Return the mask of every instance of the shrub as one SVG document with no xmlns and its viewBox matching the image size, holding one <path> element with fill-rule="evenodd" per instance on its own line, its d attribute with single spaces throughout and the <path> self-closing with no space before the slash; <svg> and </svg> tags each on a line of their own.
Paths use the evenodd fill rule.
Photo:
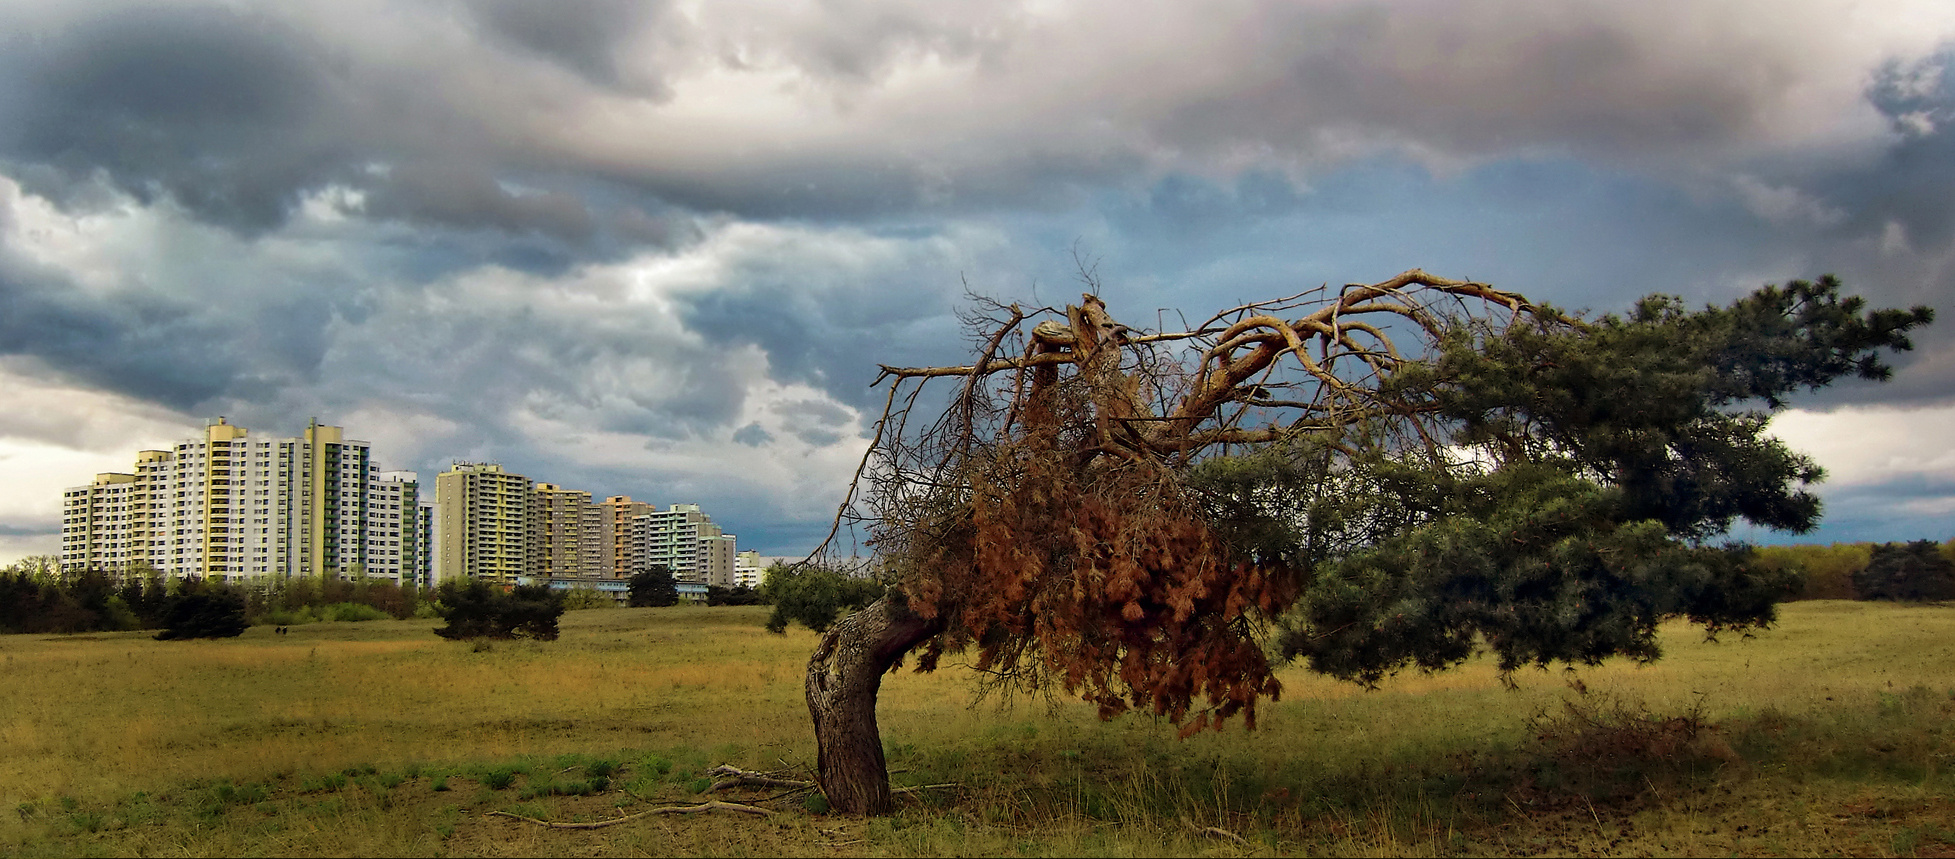
<svg viewBox="0 0 1955 859">
<path fill-rule="evenodd" d="M 392 615 L 372 606 L 349 602 L 342 602 L 325 607 L 323 614 L 329 620 L 341 622 L 359 622 L 391 619 Z"/>
<path fill-rule="evenodd" d="M 1866 568 L 1854 575 L 1853 584 L 1859 598 L 1868 600 L 1917 601 L 1937 601 L 1955 599 L 1955 564 L 1942 552 L 1939 544 L 1929 540 L 1921 540 L 1903 544 L 1883 544 L 1873 547 L 1872 556 Z"/>
<path fill-rule="evenodd" d="M 1829 545 L 1760 546 L 1753 550 L 1762 566 L 1772 569 L 1797 571 L 1800 582 L 1799 588 L 1791 598 L 1797 600 L 1847 600 L 1857 598 L 1852 579 L 1868 565 L 1871 555 L 1871 543 L 1838 543 Z"/>
<path fill-rule="evenodd" d="M 1676 717 L 1653 714 L 1645 705 L 1605 693 L 1593 693 L 1576 683 L 1576 695 L 1564 700 L 1559 711 L 1543 710 L 1529 719 L 1530 740 L 1522 748 L 1533 764 L 1521 792 L 1532 803 L 1554 805 L 1557 801 L 1580 797 L 1595 801 L 1621 801 L 1742 759 L 1703 714 L 1700 703 Z"/>
<path fill-rule="evenodd" d="M 708 586 L 707 605 L 712 606 L 742 606 L 763 604 L 761 593 L 744 584 L 729 588 L 714 586 Z"/>
<path fill-rule="evenodd" d="M 249 625 L 244 599 L 225 587 L 205 585 L 195 581 L 187 581 L 180 592 L 171 599 L 164 630 L 153 637 L 158 640 L 235 637 L 242 634 Z"/>
<path fill-rule="evenodd" d="M 569 589 L 565 597 L 566 610 L 607 609 L 618 607 L 615 598 L 610 594 L 591 586 L 580 586 Z"/>
<path fill-rule="evenodd" d="M 676 583 L 670 569 L 662 565 L 653 565 L 634 574 L 629 581 L 629 606 L 634 607 L 664 607 L 676 605 L 678 601 Z"/>
<path fill-rule="evenodd" d="M 450 639 L 488 638 L 493 639 L 527 638 L 549 641 L 558 639 L 558 621 L 565 609 L 563 595 L 542 585 L 519 586 L 506 593 L 499 588 L 481 580 L 445 583 L 440 590 L 440 613 L 448 625 L 434 630 L 440 636 Z"/>
<path fill-rule="evenodd" d="M 772 632 L 783 632 L 789 622 L 798 621 L 816 631 L 823 631 L 841 614 L 867 606 L 883 595 L 885 587 L 881 582 L 852 575 L 843 571 L 817 566 L 771 568 L 761 591 L 767 602 L 775 608 L 765 626 Z"/>
</svg>

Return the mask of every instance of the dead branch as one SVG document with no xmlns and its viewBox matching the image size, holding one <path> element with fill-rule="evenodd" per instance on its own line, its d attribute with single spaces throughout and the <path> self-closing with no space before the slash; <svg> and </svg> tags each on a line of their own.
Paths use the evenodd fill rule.
<svg viewBox="0 0 1955 859">
<path fill-rule="evenodd" d="M 777 813 L 771 810 L 751 805 L 715 800 L 690 806 L 669 806 L 656 808 L 614 819 L 590 822 L 552 822 L 501 811 L 488 812 L 485 816 L 500 816 L 552 829 L 571 830 L 589 830 L 606 828 L 650 816 L 669 814 L 689 814 L 716 811 L 725 811 L 770 816 Z"/>
<path fill-rule="evenodd" d="M 806 780 L 782 778 L 778 774 L 744 770 L 728 765 L 722 764 L 707 771 L 706 775 L 716 779 L 708 792 L 734 787 L 784 788 L 804 789 L 815 787 L 815 782 Z"/>
<path fill-rule="evenodd" d="M 1200 835 L 1228 840 L 1245 847 L 1251 846 L 1250 842 L 1238 835 L 1220 827 L 1212 826 L 1202 826 L 1195 823 L 1184 816 L 1181 821 Z"/>
<path fill-rule="evenodd" d="M 907 793 L 914 793 L 926 790 L 941 789 L 954 789 L 961 788 L 961 784 L 955 783 L 945 783 L 941 784 L 923 785 L 895 788 L 892 788 L 892 793 L 902 794 Z"/>
</svg>

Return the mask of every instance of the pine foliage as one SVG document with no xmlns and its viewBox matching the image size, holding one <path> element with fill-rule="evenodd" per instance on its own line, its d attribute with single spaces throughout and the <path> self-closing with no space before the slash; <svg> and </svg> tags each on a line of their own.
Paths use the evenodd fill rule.
<svg viewBox="0 0 1955 859">
<path fill-rule="evenodd" d="M 1802 532 L 1817 522 L 1819 468 L 1763 432 L 1788 397 L 1849 375 L 1878 380 L 1890 373 L 1879 353 L 1909 349 L 1906 331 L 1932 320 L 1928 309 L 1869 311 L 1831 278 L 1764 289 L 1727 307 L 1688 311 L 1677 299 L 1652 295 L 1626 316 L 1580 317 L 1472 282 L 1445 280 L 1414 270 L 1387 281 L 1231 308 L 1186 331 L 1149 333 L 1116 323 L 1093 294 L 1062 310 L 990 305 L 970 319 L 976 355 L 967 367 L 882 368 L 894 380 L 876 438 L 838 518 L 838 532 L 865 533 L 908 610 L 937 624 L 918 652 L 919 671 L 961 652 L 998 689 L 1059 689 L 1098 704 L 1103 717 L 1138 708 L 1197 731 L 1239 714 L 1253 727 L 1257 701 L 1281 695 L 1265 646 L 1276 623 L 1278 651 L 1331 675 L 1369 683 L 1405 667 L 1445 668 L 1486 646 L 1503 667 L 1657 656 L 1654 628 L 1666 617 L 1689 616 L 1713 632 L 1768 624 L 1794 582 L 1740 547 L 1716 542 L 1737 521 Z M 924 383 L 944 377 L 958 385 L 940 412 L 920 405 Z"/>
<path fill-rule="evenodd" d="M 517 586 L 505 592 L 501 587 L 479 579 L 469 579 L 464 582 L 447 582 L 440 587 L 437 609 L 446 624 L 433 632 L 447 639 L 471 639 L 475 638 L 508 639 L 522 638 L 554 642 L 559 636 L 558 622 L 565 609 L 565 594 L 543 585 Z"/>
<path fill-rule="evenodd" d="M 1866 567 L 1853 575 L 1854 588 L 1859 599 L 1917 602 L 1955 600 L 1955 561 L 1951 561 L 1933 540 L 1920 540 L 1902 544 L 1881 544 L 1873 547 L 1871 557 Z"/>
<path fill-rule="evenodd" d="M 628 580 L 628 606 L 633 607 L 669 607 L 677 604 L 679 599 L 675 577 L 666 565 L 658 564 L 640 570 Z"/>
</svg>

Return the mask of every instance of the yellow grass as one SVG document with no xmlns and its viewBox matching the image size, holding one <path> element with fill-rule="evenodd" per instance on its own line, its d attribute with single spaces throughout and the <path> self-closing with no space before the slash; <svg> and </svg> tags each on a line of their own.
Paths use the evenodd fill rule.
<svg viewBox="0 0 1955 859">
<path fill-rule="evenodd" d="M 792 811 L 763 821 L 717 816 L 658 818 L 595 832 L 554 832 L 481 815 L 510 807 L 560 819 L 609 817 L 657 802 L 696 802 L 686 783 L 713 763 L 772 770 L 815 762 L 800 681 L 813 633 L 766 634 L 760 608 L 689 608 L 570 612 L 558 643 L 496 643 L 486 651 L 431 635 L 432 620 L 313 624 L 212 642 L 156 642 L 139 633 L 0 637 L 0 854 L 574 854 L 1159 855 L 1327 852 L 1350 855 L 1565 852 L 1931 855 L 1955 844 L 1949 797 L 1955 763 L 1955 609 L 1809 601 L 1786 606 L 1775 630 L 1713 644 L 1685 625 L 1665 627 L 1666 658 L 1649 667 L 1620 662 L 1575 672 L 1523 671 L 1510 691 L 1483 661 L 1437 675 L 1406 675 L 1370 692 L 1291 668 L 1282 702 L 1264 706 L 1260 726 L 1175 741 L 1172 727 L 1141 717 L 1102 724 L 1079 702 L 973 703 L 968 672 L 896 673 L 885 682 L 881 722 L 898 784 L 957 782 L 886 820 L 845 820 Z M 1528 717 L 1559 712 L 1573 681 L 1665 716 L 1698 710 L 1738 752 L 1616 805 L 1588 808 L 1535 791 Z M 616 786 L 596 796 L 518 798 L 515 793 L 602 756 L 625 764 Z M 209 796 L 217 784 L 263 785 L 269 796 L 227 812 Z M 487 767 L 525 766 L 514 787 L 498 791 L 481 784 Z M 1200 831 L 1212 825 L 1247 839 L 1248 846 Z M 672 764 L 670 778 L 647 776 L 654 758 Z M 351 769 L 345 786 L 321 780 Z"/>
</svg>

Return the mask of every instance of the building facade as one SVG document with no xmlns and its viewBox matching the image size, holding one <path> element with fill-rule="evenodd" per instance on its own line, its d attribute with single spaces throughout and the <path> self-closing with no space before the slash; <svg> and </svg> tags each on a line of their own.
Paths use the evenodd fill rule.
<svg viewBox="0 0 1955 859">
<path fill-rule="evenodd" d="M 534 489 L 530 526 L 531 556 L 528 572 L 546 577 L 595 578 L 603 570 L 601 544 L 601 512 L 587 491 L 571 490 L 549 483 L 536 483 Z"/>
<path fill-rule="evenodd" d="M 498 463 L 457 462 L 436 478 L 436 538 L 439 542 L 439 565 L 435 578 L 441 582 L 474 577 L 512 585 L 528 572 L 531 555 L 532 504 L 535 496 L 532 482 L 523 476 L 504 471 Z"/>
<path fill-rule="evenodd" d="M 600 505 L 600 547 L 605 573 L 616 578 L 628 578 L 636 573 L 632 522 L 635 517 L 656 511 L 655 505 L 645 502 L 634 501 L 629 495 L 608 496 Z"/>
<path fill-rule="evenodd" d="M 673 504 L 666 510 L 641 514 L 632 518 L 631 549 L 635 570 L 662 565 L 669 569 L 678 582 L 731 587 L 733 582 L 733 558 L 736 552 L 734 535 L 726 535 L 697 504 Z"/>
<path fill-rule="evenodd" d="M 381 480 L 367 443 L 344 438 L 343 428 L 312 423 L 298 438 L 253 438 L 249 430 L 219 417 L 208 423 L 202 438 L 182 441 L 169 450 L 140 450 L 133 473 L 100 473 L 90 485 L 64 490 L 63 567 L 70 570 L 97 569 L 120 577 L 134 571 L 171 578 L 213 578 L 221 580 L 364 575 L 403 580 L 399 532 L 424 529 L 423 523 L 406 519 L 420 512 L 397 509 L 408 488 L 397 480 Z M 387 518 L 376 518 L 376 505 L 390 505 Z"/>
</svg>

